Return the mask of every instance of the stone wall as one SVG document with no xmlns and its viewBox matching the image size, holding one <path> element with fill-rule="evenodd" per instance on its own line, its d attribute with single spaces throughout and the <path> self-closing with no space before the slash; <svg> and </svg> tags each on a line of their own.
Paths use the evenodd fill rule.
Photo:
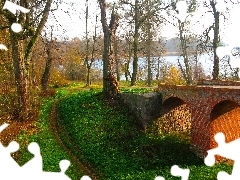
<svg viewBox="0 0 240 180">
<path fill-rule="evenodd" d="M 123 103 L 127 105 L 134 114 L 139 120 L 141 124 L 144 128 L 153 120 L 159 117 L 161 109 L 162 109 L 162 101 L 161 94 L 155 92 L 151 92 L 149 93 L 136 94 L 130 93 L 122 93 L 121 92 L 120 97 Z"/>
</svg>

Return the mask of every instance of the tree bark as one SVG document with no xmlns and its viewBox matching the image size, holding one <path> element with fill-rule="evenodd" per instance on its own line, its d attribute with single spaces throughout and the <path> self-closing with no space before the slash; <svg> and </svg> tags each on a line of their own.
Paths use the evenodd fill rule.
<svg viewBox="0 0 240 180">
<path fill-rule="evenodd" d="M 126 38 L 126 42 L 128 43 L 128 58 L 125 63 L 124 65 L 125 77 L 127 83 L 129 79 L 128 78 L 129 76 L 131 80 L 131 75 L 129 71 L 129 66 L 131 61 L 132 53 L 132 44 L 133 44 L 130 39 Z"/>
<path fill-rule="evenodd" d="M 87 68 L 87 81 L 86 86 L 89 86 L 90 84 L 90 71 L 91 67 L 88 61 L 89 61 L 89 45 L 88 30 L 88 0 L 86 0 L 86 9 L 85 24 L 85 30 L 86 36 L 85 34 L 86 46 L 86 50 L 85 50 L 86 52 L 85 61 Z"/>
<path fill-rule="evenodd" d="M 118 20 L 119 18 L 114 9 L 112 10 L 111 19 L 109 25 L 107 24 L 106 11 L 106 4 L 105 0 L 98 0 L 100 6 L 101 12 L 101 20 L 104 36 L 104 41 L 103 60 L 103 95 L 105 99 L 113 99 L 117 97 L 119 91 L 118 88 L 118 83 L 113 73 L 114 50 L 113 45 L 113 37 L 115 36 L 116 30 L 118 26 Z"/>
<path fill-rule="evenodd" d="M 184 59 L 185 71 L 181 66 L 182 71 L 184 71 L 183 73 L 184 78 L 187 84 L 188 85 L 192 84 L 192 76 L 191 69 L 189 63 L 187 48 L 186 40 L 186 36 L 183 34 L 184 30 L 183 27 L 184 29 L 184 23 L 179 20 L 178 19 L 179 27 L 180 38 L 182 53 L 182 55 Z"/>
<path fill-rule="evenodd" d="M 12 56 L 13 64 L 17 93 L 17 108 L 14 113 L 15 118 L 16 118 L 21 121 L 27 120 L 29 117 L 30 109 L 30 105 L 29 86 L 29 78 L 24 66 L 22 50 L 23 50 L 23 42 L 19 41 L 16 34 L 12 31 L 10 31 L 12 48 Z"/>
<path fill-rule="evenodd" d="M 138 0 L 135 0 L 135 4 L 134 13 L 135 11 L 134 18 L 135 28 L 134 33 L 133 50 L 134 51 L 133 54 L 134 54 L 133 59 L 133 69 L 131 81 L 131 86 L 134 86 L 136 83 L 138 67 L 138 47 L 139 31 L 139 4 Z"/>
<path fill-rule="evenodd" d="M 91 59 L 89 63 L 87 58 L 86 60 L 88 61 L 86 61 L 87 67 L 87 86 L 91 85 L 91 80 L 90 78 L 92 65 L 94 60 L 94 56 L 96 43 L 97 39 L 97 24 L 98 16 L 96 15 L 95 29 L 94 30 L 93 43 L 91 53 Z"/>
<path fill-rule="evenodd" d="M 214 1 L 212 0 L 210 2 L 210 4 L 213 10 L 214 20 L 214 31 L 213 48 L 214 62 L 212 63 L 214 63 L 213 67 L 213 71 L 212 76 L 213 74 L 213 79 L 215 80 L 219 79 L 219 57 L 217 55 L 216 51 L 219 44 L 220 39 L 219 36 L 219 13 L 216 9 L 216 5 Z"/>
<path fill-rule="evenodd" d="M 114 54 L 115 64 L 115 68 L 117 79 L 117 81 L 120 81 L 120 77 L 119 66 L 118 51 L 118 40 L 115 35 L 114 40 Z"/>
<path fill-rule="evenodd" d="M 150 22 L 147 22 L 147 48 L 146 46 L 147 50 L 147 65 L 148 73 L 147 82 L 148 86 L 151 86 L 152 81 L 152 77 L 151 62 L 151 41 L 152 43 L 151 38 L 152 40 L 151 35 L 151 33 L 150 28 L 151 30 L 151 26 Z"/>
<path fill-rule="evenodd" d="M 47 42 L 47 59 L 43 75 L 41 79 L 41 85 L 43 93 L 47 93 L 46 92 L 48 88 L 48 83 L 50 75 L 50 71 L 53 59 L 52 53 L 53 47 L 52 48 L 53 44 L 52 36 L 50 42 Z"/>
</svg>

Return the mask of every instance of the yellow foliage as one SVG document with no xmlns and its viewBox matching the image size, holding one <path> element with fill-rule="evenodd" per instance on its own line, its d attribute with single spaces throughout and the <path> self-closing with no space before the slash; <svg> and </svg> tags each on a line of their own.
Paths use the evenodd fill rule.
<svg viewBox="0 0 240 180">
<path fill-rule="evenodd" d="M 169 70 L 166 73 L 164 81 L 165 84 L 174 85 L 184 84 L 184 80 L 183 79 L 180 71 L 174 66 L 170 66 Z"/>
<path fill-rule="evenodd" d="M 83 64 L 83 59 L 82 55 L 79 54 L 77 50 L 78 49 L 71 49 L 68 54 L 67 54 L 70 60 L 70 62 L 72 62 L 74 64 Z"/>
<path fill-rule="evenodd" d="M 51 72 L 51 74 L 49 84 L 55 87 L 59 87 L 69 85 L 69 83 L 66 79 L 66 77 L 62 74 L 64 73 L 62 73 L 58 70 L 54 68 L 53 68 Z"/>
</svg>

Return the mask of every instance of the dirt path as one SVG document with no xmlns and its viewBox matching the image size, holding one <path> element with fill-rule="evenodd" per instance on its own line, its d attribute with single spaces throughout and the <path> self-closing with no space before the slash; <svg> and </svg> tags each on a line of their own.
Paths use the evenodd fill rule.
<svg viewBox="0 0 240 180">
<path fill-rule="evenodd" d="M 77 151 L 77 152 L 81 151 L 77 147 L 73 150 L 67 147 L 63 141 L 62 140 L 59 134 L 57 124 L 58 116 L 56 110 L 56 101 L 53 105 L 51 114 L 50 123 L 51 129 L 54 134 L 57 141 L 59 142 L 63 149 L 67 152 L 70 157 L 71 161 L 77 168 L 78 169 L 86 175 L 90 176 L 92 180 L 97 180 L 97 176 L 96 173 L 94 173 L 93 167 L 92 167 L 89 165 L 87 165 L 80 161 L 77 156 L 73 153 L 73 151 Z M 74 142 L 72 142 L 68 137 L 68 141 L 72 144 L 74 144 Z M 61 130 L 63 130 L 62 128 Z"/>
<path fill-rule="evenodd" d="M 92 180 L 97 180 L 97 175 L 93 172 L 93 168 L 90 167 L 90 166 L 83 163 L 75 156 L 71 149 L 66 146 L 62 140 L 59 135 L 57 125 L 56 127 L 56 122 L 58 118 L 56 111 L 56 103 L 54 103 L 52 109 L 50 119 L 50 128 L 55 137 L 55 138 L 64 150 L 66 151 L 70 158 L 70 162 L 76 166 L 77 170 L 81 171 L 85 175 L 86 175 L 90 176 Z M 6 122 L 10 124 L 10 125 L 0 133 L 0 141 L 4 146 L 8 146 L 10 142 L 16 140 L 16 138 L 21 132 L 25 132 L 29 135 L 33 134 L 38 132 L 38 127 L 34 124 L 36 124 L 35 121 L 28 121 L 26 122 Z M 18 153 L 16 153 L 13 157 L 16 161 L 18 158 Z M 77 149 L 73 151 L 79 151 L 79 149 Z M 69 142 L 71 143 L 70 139 Z"/>
</svg>

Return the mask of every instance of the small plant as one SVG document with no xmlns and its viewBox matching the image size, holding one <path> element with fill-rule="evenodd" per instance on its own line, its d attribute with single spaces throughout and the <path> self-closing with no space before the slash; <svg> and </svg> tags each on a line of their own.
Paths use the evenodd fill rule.
<svg viewBox="0 0 240 180">
<path fill-rule="evenodd" d="M 154 92 L 154 89 L 148 88 L 126 88 L 122 87 L 121 89 L 120 87 L 120 92 L 127 93 L 143 93 Z"/>
</svg>

